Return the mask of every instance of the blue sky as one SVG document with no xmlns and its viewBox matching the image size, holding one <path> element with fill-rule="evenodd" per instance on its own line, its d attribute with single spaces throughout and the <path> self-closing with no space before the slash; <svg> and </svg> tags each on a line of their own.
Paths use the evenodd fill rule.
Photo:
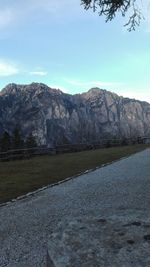
<svg viewBox="0 0 150 267">
<path fill-rule="evenodd" d="M 118 16 L 115 20 L 110 23 L 105 23 L 104 18 L 92 13 L 91 11 L 86 12 L 80 5 L 80 0 L 14 0 L 13 1 L 7 0 L 4 1 L 0 0 L 0 90 L 9 83 L 13 82 L 22 84 L 34 82 L 42 82 L 54 88 L 59 88 L 63 91 L 71 94 L 86 91 L 92 87 L 98 87 L 116 92 L 117 94 L 143 100 L 150 101 L 150 25 L 148 0 L 145 0 L 145 6 L 141 5 L 145 18 L 140 27 L 134 32 L 129 32 L 123 26 L 127 20 Z"/>
</svg>

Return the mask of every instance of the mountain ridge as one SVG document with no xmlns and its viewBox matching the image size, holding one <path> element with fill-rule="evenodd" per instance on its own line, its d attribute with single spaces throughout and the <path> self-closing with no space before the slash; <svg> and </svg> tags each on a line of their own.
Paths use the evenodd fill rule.
<svg viewBox="0 0 150 267">
<path fill-rule="evenodd" d="M 72 96 L 81 95 L 89 93 L 91 91 L 101 91 L 105 92 L 110 93 L 117 96 L 121 98 L 128 99 L 135 101 L 143 102 L 146 103 L 150 104 L 148 101 L 140 100 L 135 98 L 125 97 L 114 92 L 110 90 L 105 89 L 97 87 L 91 87 L 88 91 L 80 93 L 71 94 L 66 92 L 64 92 L 58 88 L 54 88 L 49 86 L 44 83 L 34 82 L 28 84 L 24 84 L 10 83 L 5 86 L 5 87 L 0 90 L 0 96 L 3 93 L 5 93 L 5 91 L 9 86 L 9 88 L 15 86 L 20 87 L 24 87 L 26 89 L 27 87 L 31 87 L 33 85 L 41 85 L 48 88 L 48 89 L 60 92 L 60 93 Z"/>
<path fill-rule="evenodd" d="M 103 138 L 124 138 L 141 136 L 150 134 L 150 104 L 147 102 L 123 97 L 104 89 L 92 88 L 86 92 L 72 95 L 65 93 L 58 89 L 54 89 L 42 83 L 34 83 L 21 85 L 12 83 L 6 86 L 0 93 L 0 135 L 5 130 L 11 133 L 16 125 L 19 125 L 22 131 L 22 136 L 25 138 L 31 131 L 40 145 L 52 146 L 67 143 L 74 143 L 99 141 Z"/>
</svg>

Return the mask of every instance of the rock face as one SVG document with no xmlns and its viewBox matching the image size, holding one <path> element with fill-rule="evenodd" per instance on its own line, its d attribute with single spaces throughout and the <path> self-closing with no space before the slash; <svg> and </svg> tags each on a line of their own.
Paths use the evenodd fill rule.
<svg viewBox="0 0 150 267">
<path fill-rule="evenodd" d="M 150 244 L 150 237 L 149 230 L 150 224 L 145 222 L 125 220 L 125 222 L 115 219 L 116 220 L 100 218 L 85 219 L 81 218 L 67 223 L 65 221 L 59 225 L 54 233 L 51 234 L 49 238 L 48 247 L 47 266 L 50 267 L 98 267 L 121 267 L 119 266 L 128 267 L 145 267 L 150 266 L 149 248 Z"/>
<path fill-rule="evenodd" d="M 3 89 L 0 93 L 0 134 L 6 129 L 10 134 L 16 126 L 16 125 L 21 127 L 23 137 L 26 137 L 31 131 L 40 145 L 46 145 L 50 146 L 63 144 L 66 143 L 74 143 L 100 141 L 103 138 L 113 138 L 136 137 L 150 134 L 150 104 L 146 102 L 141 102 L 136 100 L 120 97 L 117 95 L 108 91 L 96 88 L 92 88 L 86 93 L 74 95 L 65 94 L 59 90 L 53 89 L 41 83 L 33 83 L 29 85 L 22 85 L 10 84 Z"/>
</svg>

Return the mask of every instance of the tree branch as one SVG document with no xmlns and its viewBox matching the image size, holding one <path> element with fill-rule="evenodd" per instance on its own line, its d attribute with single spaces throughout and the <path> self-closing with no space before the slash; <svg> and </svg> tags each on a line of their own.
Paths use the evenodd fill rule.
<svg viewBox="0 0 150 267">
<path fill-rule="evenodd" d="M 106 22 L 111 21 L 115 17 L 117 13 L 121 13 L 122 16 L 125 17 L 126 13 L 131 10 L 131 17 L 130 15 L 128 22 L 123 26 L 127 26 L 129 31 L 135 30 L 136 26 L 139 26 L 140 22 L 143 17 L 141 12 L 137 6 L 136 8 L 136 0 L 81 0 L 81 5 L 83 5 L 85 10 L 92 9 L 93 9 L 93 12 L 98 12 L 98 13 L 101 17 L 103 14 L 106 18 Z"/>
</svg>

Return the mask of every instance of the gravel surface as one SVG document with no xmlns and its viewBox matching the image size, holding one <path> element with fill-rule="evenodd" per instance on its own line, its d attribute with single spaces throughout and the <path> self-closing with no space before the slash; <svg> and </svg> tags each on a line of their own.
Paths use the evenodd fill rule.
<svg viewBox="0 0 150 267">
<path fill-rule="evenodd" d="M 150 222 L 150 148 L 144 151 L 92 172 L 85 174 L 67 182 L 54 187 L 49 188 L 35 195 L 0 208 L 0 267 L 42 267 L 46 266 L 46 259 L 47 243 L 49 235 L 56 229 L 58 224 L 62 221 L 66 221 L 79 217 L 86 217 L 90 218 L 100 216 L 107 218 L 123 220 L 130 219 L 135 221 L 140 220 L 146 222 Z"/>
</svg>

